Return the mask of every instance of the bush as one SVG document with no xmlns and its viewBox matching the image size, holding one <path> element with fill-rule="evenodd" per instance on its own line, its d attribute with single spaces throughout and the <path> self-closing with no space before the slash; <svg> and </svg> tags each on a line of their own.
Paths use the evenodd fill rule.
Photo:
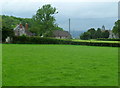
<svg viewBox="0 0 120 88">
<path fill-rule="evenodd" d="M 105 46 L 116 47 L 120 47 L 120 44 L 118 43 L 104 43 L 90 42 L 82 42 L 69 40 L 61 39 L 48 38 L 34 37 L 19 36 L 14 36 L 13 38 L 13 42 L 11 43 L 20 44 L 60 44 L 75 45 L 81 45 L 96 46 Z"/>
</svg>

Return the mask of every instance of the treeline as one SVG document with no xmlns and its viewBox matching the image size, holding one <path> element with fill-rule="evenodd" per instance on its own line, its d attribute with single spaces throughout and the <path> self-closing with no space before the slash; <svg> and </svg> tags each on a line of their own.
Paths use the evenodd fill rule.
<svg viewBox="0 0 120 88">
<path fill-rule="evenodd" d="M 93 28 L 89 29 L 86 33 L 85 31 L 80 37 L 80 39 L 87 40 L 91 39 L 104 38 L 108 38 L 109 36 L 109 30 L 103 30 L 99 28 L 96 30 Z"/>
<path fill-rule="evenodd" d="M 11 16 L 1 15 L 2 17 L 2 28 L 12 29 L 13 30 L 16 26 L 17 24 L 22 23 L 24 27 L 25 23 L 28 23 L 31 28 L 32 23 L 32 19 L 30 18 L 22 18 Z"/>
<path fill-rule="evenodd" d="M 105 30 L 105 28 L 103 25 L 104 30 L 100 28 L 99 27 L 96 31 L 94 28 L 89 29 L 88 31 L 83 33 L 83 34 L 80 35 L 80 39 L 87 40 L 92 39 L 105 38 L 109 38 L 110 32 L 110 30 Z M 115 34 L 114 35 L 119 37 L 120 39 L 120 20 L 119 20 L 117 21 L 116 21 L 113 27 L 111 32 Z"/>
</svg>

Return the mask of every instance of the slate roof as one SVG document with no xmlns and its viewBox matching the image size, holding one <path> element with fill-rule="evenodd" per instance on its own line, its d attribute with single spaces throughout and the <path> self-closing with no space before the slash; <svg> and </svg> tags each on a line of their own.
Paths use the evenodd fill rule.
<svg viewBox="0 0 120 88">
<path fill-rule="evenodd" d="M 67 31 L 58 30 L 54 30 L 53 32 L 53 36 L 56 37 L 71 37 L 70 33 Z"/>
<path fill-rule="evenodd" d="M 36 35 L 32 33 L 28 30 L 25 30 L 26 34 L 30 36 Z"/>
</svg>

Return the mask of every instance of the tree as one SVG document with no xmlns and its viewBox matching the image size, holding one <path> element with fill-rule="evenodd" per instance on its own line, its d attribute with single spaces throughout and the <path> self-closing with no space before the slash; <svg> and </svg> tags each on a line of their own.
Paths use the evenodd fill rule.
<svg viewBox="0 0 120 88">
<path fill-rule="evenodd" d="M 90 34 L 90 39 L 95 39 L 96 37 L 95 36 L 96 30 L 93 28 L 89 29 L 88 31 Z"/>
<path fill-rule="evenodd" d="M 102 36 L 102 32 L 100 28 L 98 28 L 95 34 L 96 39 L 97 38 L 101 38 Z"/>
<path fill-rule="evenodd" d="M 108 38 L 109 36 L 109 31 L 108 30 L 104 30 L 106 31 L 102 32 L 102 38 Z"/>
<path fill-rule="evenodd" d="M 13 30 L 11 29 L 15 29 L 14 28 L 20 21 L 16 19 L 13 18 L 13 16 L 8 16 L 2 15 L 2 27 L 3 27 Z"/>
<path fill-rule="evenodd" d="M 90 38 L 90 33 L 88 32 L 84 32 L 80 37 L 80 39 L 85 40 L 89 40 Z"/>
<path fill-rule="evenodd" d="M 116 21 L 112 30 L 114 34 L 118 34 L 120 39 L 120 20 L 117 21 L 117 23 Z"/>
<path fill-rule="evenodd" d="M 5 40 L 9 35 L 9 37 L 13 37 L 14 35 L 14 33 L 12 29 L 7 29 L 9 28 L 2 27 L 2 41 L 5 42 Z"/>
<path fill-rule="evenodd" d="M 96 35 L 96 30 L 93 28 L 89 29 L 86 33 L 85 31 L 81 36 L 80 34 L 80 39 L 87 40 L 91 39 L 95 39 L 96 38 L 95 33 Z"/>
<path fill-rule="evenodd" d="M 53 15 L 59 12 L 56 11 L 56 8 L 53 7 L 49 4 L 46 5 L 43 5 L 41 9 L 40 7 L 37 11 L 36 15 L 33 16 L 33 28 L 32 26 L 31 31 L 35 31 L 34 32 L 38 34 L 36 35 L 40 35 L 47 36 L 45 35 L 50 34 L 51 31 L 55 29 L 56 26 L 55 21 L 56 21 L 54 16 Z"/>
<path fill-rule="evenodd" d="M 2 15 L 2 41 L 5 42 L 5 39 L 9 36 L 10 37 L 14 36 L 14 34 L 13 30 L 17 23 L 18 25 L 19 21 L 19 20 L 13 18 L 12 16 L 8 16 Z"/>
</svg>

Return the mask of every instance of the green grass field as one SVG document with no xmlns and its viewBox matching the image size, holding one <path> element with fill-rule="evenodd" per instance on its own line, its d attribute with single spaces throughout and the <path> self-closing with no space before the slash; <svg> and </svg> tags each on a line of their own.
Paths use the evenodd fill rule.
<svg viewBox="0 0 120 88">
<path fill-rule="evenodd" d="M 0 44 L 0 87 L 2 87 L 2 44 Z"/>
<path fill-rule="evenodd" d="M 3 86 L 117 86 L 118 84 L 118 48 L 112 47 L 101 47 L 89 46 L 61 45 L 31 45 L 7 44 L 3 44 L 2 49 L 3 47 Z"/>
</svg>

